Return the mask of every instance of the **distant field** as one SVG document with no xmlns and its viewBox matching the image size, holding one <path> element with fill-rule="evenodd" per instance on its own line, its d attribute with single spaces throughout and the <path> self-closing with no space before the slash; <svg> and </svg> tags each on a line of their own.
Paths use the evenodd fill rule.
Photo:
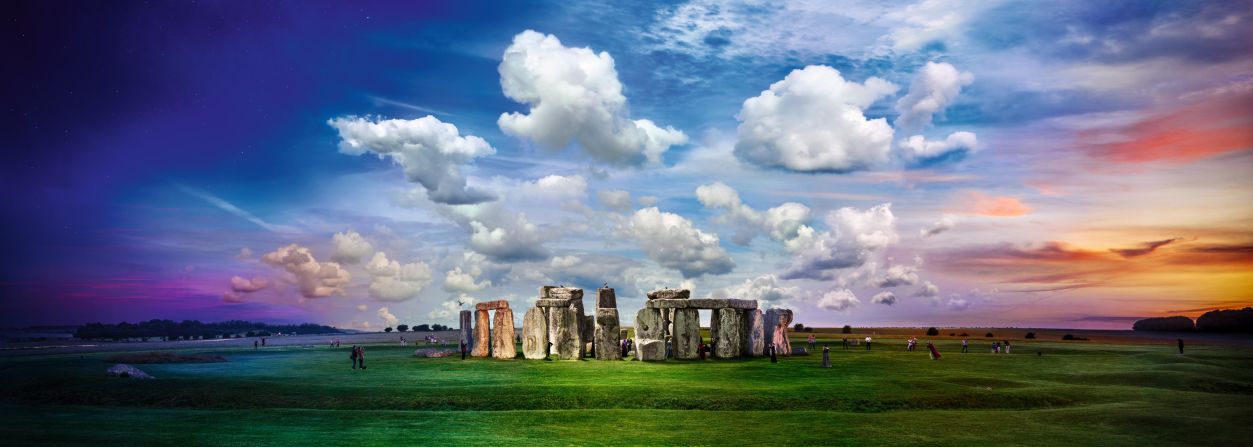
<svg viewBox="0 0 1253 447">
<path fill-rule="evenodd" d="M 4 380 L 0 385 L 0 434 L 8 445 L 446 445 L 463 444 L 650 445 L 667 444 L 706 445 L 1245 445 L 1253 436 L 1253 347 L 1215 345 L 1191 346 L 1183 357 L 1164 344 L 1023 340 L 1015 336 L 1013 355 L 991 355 L 980 336 L 969 354 L 960 354 L 957 340 L 935 336 L 944 358 L 931 362 L 923 351 L 905 352 L 901 336 L 880 329 L 872 352 L 839 349 L 839 334 L 818 332 L 819 344 L 832 343 L 833 369 L 819 369 L 820 355 L 783 358 L 775 365 L 764 359 L 651 363 L 582 361 L 570 362 L 432 359 L 412 357 L 414 346 L 367 344 L 367 371 L 351 371 L 346 346 L 335 350 L 322 344 L 276 346 L 254 351 L 250 346 L 173 344 L 180 354 L 224 355 L 226 363 L 137 364 L 157 380 L 114 379 L 104 375 L 108 351 L 0 357 Z"/>
</svg>

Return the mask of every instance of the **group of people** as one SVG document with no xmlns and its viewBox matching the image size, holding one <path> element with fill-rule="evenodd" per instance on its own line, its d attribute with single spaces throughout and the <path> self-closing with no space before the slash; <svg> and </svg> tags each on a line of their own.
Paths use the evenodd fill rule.
<svg viewBox="0 0 1253 447">
<path fill-rule="evenodd" d="M 364 347 L 357 346 L 353 345 L 351 349 L 350 359 L 352 360 L 352 367 L 354 370 L 359 368 L 364 370 L 366 367 L 364 364 Z"/>
<path fill-rule="evenodd" d="M 914 351 L 918 342 L 917 338 L 913 336 L 911 336 L 907 341 L 907 351 L 911 351 L 910 352 Z"/>
<path fill-rule="evenodd" d="M 262 347 L 266 346 L 266 338 L 262 337 L 259 341 L 255 339 L 254 340 L 254 350 L 259 348 L 257 347 Z"/>
<path fill-rule="evenodd" d="M 1004 340 L 1000 342 L 993 342 L 992 347 L 992 353 L 997 354 L 1001 353 L 1008 354 L 1010 353 L 1011 344 L 1008 340 Z"/>
</svg>

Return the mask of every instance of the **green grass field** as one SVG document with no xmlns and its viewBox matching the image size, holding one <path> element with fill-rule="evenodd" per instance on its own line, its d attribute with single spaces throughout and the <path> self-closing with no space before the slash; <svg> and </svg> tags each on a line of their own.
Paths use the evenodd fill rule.
<svg viewBox="0 0 1253 447">
<path fill-rule="evenodd" d="M 1253 435 L 1253 348 L 1193 346 L 1186 356 L 1175 355 L 1168 346 L 1019 341 L 1012 355 L 988 355 L 983 339 L 962 355 L 956 341 L 941 341 L 942 360 L 930 361 L 924 351 L 906 352 L 900 339 L 879 339 L 873 352 L 832 348 L 833 369 L 819 369 L 820 355 L 788 357 L 773 365 L 766 359 L 651 363 L 631 362 L 426 359 L 413 357 L 413 346 L 368 346 L 368 371 L 351 371 L 347 348 L 279 348 L 211 351 L 229 359 L 225 363 L 137 365 L 158 380 L 113 379 L 104 375 L 106 353 L 3 358 L 0 391 L 0 434 L 8 445 L 339 445 L 382 446 L 455 444 L 644 445 L 1083 445 L 1246 445 Z"/>
</svg>

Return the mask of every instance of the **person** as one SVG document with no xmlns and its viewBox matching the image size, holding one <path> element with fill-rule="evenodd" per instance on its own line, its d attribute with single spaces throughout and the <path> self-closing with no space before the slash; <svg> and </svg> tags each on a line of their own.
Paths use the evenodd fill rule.
<svg viewBox="0 0 1253 447">
<path fill-rule="evenodd" d="M 1009 341 L 1005 340 L 1003 344 L 1004 348 L 1004 353 L 1009 355 L 1010 351 L 1011 345 Z"/>
<path fill-rule="evenodd" d="M 256 340 L 254 340 L 254 349 L 255 351 L 258 347 L 258 341 Z"/>
<path fill-rule="evenodd" d="M 929 352 L 930 358 L 933 360 L 937 360 L 940 358 L 940 354 L 934 344 L 929 341 L 926 345 Z"/>
<path fill-rule="evenodd" d="M 467 345 L 466 341 L 463 337 L 460 341 L 460 348 L 461 360 L 465 360 L 467 352 Z"/>
<path fill-rule="evenodd" d="M 816 348 L 816 340 L 814 335 L 810 334 L 808 337 L 808 341 L 809 347 L 811 350 Z"/>
<path fill-rule="evenodd" d="M 351 347 L 350 359 L 352 360 L 352 369 L 357 369 L 358 365 L 358 353 L 357 348 L 355 345 Z"/>
<path fill-rule="evenodd" d="M 776 347 L 772 344 L 769 348 L 770 354 L 769 352 L 771 363 L 778 363 L 778 360 L 776 351 Z"/>
<path fill-rule="evenodd" d="M 1177 339 L 1178 350 L 1180 355 L 1184 355 L 1184 343 L 1181 337 Z"/>
<path fill-rule="evenodd" d="M 964 353 L 968 353 L 968 340 L 964 338 L 962 340 L 962 348 L 961 352 Z"/>
<path fill-rule="evenodd" d="M 992 353 L 997 354 L 1001 353 L 1000 352 L 1000 347 L 999 342 L 994 342 L 992 345 Z"/>
<path fill-rule="evenodd" d="M 842 349 L 847 350 L 849 346 L 849 342 L 848 337 L 843 337 L 842 340 Z"/>
<path fill-rule="evenodd" d="M 698 351 L 700 360 L 706 360 L 706 346 L 703 341 L 698 344 Z"/>
<path fill-rule="evenodd" d="M 823 355 L 822 362 L 822 368 L 830 368 L 832 367 L 830 359 L 829 350 L 829 346 L 825 344 L 822 351 Z"/>
<path fill-rule="evenodd" d="M 666 337 L 665 344 L 666 358 L 673 358 L 673 346 L 671 337 Z"/>
<path fill-rule="evenodd" d="M 266 338 L 261 338 L 261 346 L 263 346 L 263 348 L 266 344 Z"/>
<path fill-rule="evenodd" d="M 866 336 L 864 342 L 865 340 L 865 345 L 866 351 L 870 351 L 871 349 L 871 344 L 872 340 L 871 336 Z"/>
<path fill-rule="evenodd" d="M 367 369 L 364 363 L 364 346 L 360 347 L 357 347 L 357 360 L 361 370 Z"/>
</svg>

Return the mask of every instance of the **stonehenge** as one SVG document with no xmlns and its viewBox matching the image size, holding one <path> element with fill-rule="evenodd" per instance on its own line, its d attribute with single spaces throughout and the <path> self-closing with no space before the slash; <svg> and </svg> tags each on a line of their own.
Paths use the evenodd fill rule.
<svg viewBox="0 0 1253 447">
<path fill-rule="evenodd" d="M 795 316 L 789 309 L 759 309 L 756 300 L 716 298 L 692 298 L 688 289 L 660 289 L 647 293 L 647 300 L 634 316 L 633 357 L 639 361 L 691 360 L 700 358 L 701 333 L 700 310 L 711 310 L 709 349 L 713 357 L 723 359 L 745 356 L 763 356 L 771 346 L 780 356 L 792 353 L 787 331 Z M 614 288 L 598 288 L 590 315 L 584 310 L 583 289 L 571 287 L 541 286 L 533 307 L 526 311 L 522 319 L 521 341 L 523 358 L 530 359 L 578 360 L 590 356 L 600 360 L 623 360 L 623 341 L 630 333 L 622 326 Z M 461 332 L 473 357 L 515 358 L 513 311 L 506 300 L 497 300 L 475 304 L 472 329 L 470 310 L 460 312 Z"/>
</svg>

